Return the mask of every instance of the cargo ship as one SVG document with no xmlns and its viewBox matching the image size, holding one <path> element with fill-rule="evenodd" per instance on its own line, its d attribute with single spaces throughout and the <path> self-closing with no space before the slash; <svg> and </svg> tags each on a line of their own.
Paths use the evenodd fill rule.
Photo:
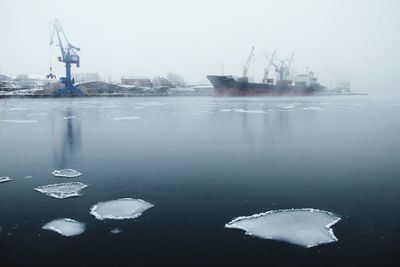
<svg viewBox="0 0 400 267">
<path fill-rule="evenodd" d="M 265 55 L 269 61 L 264 71 L 264 77 L 261 83 L 256 83 L 250 82 L 247 76 L 247 72 L 250 64 L 253 57 L 254 47 L 253 47 L 249 56 L 243 69 L 243 76 L 238 78 L 231 75 L 207 75 L 208 79 L 214 87 L 213 95 L 218 96 L 260 96 L 264 95 L 269 96 L 277 96 L 292 95 L 294 96 L 309 95 L 316 93 L 320 93 L 326 90 L 324 86 L 320 85 L 316 77 L 313 72 L 307 70 L 305 74 L 298 75 L 294 77 L 294 80 L 288 79 L 289 75 L 290 66 L 293 60 L 293 55 L 285 60 L 281 60 L 276 57 L 276 52 L 270 55 Z M 269 72 L 273 65 L 279 79 L 276 82 L 268 77 Z"/>
</svg>

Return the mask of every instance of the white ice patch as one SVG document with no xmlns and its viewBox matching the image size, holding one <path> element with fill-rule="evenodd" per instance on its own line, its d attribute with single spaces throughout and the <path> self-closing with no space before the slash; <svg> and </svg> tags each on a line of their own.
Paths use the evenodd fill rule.
<svg viewBox="0 0 400 267">
<path fill-rule="evenodd" d="M 323 110 L 323 108 L 311 106 L 312 107 L 303 107 L 304 110 L 311 110 L 311 111 L 315 110 L 315 111 L 319 110 Z"/>
<path fill-rule="evenodd" d="M 36 120 L 0 120 L 0 122 L 13 123 L 21 124 L 32 123 L 36 123 L 40 121 Z"/>
<path fill-rule="evenodd" d="M 75 170 L 71 169 L 65 169 L 61 170 L 56 170 L 52 172 L 53 175 L 57 177 L 72 178 L 81 176 L 81 173 Z"/>
<path fill-rule="evenodd" d="M 260 110 L 250 110 L 238 109 L 234 109 L 234 112 L 244 113 L 248 113 L 261 114 L 267 113 L 266 111 Z"/>
<path fill-rule="evenodd" d="M 140 103 L 137 103 L 137 104 L 145 107 L 147 106 L 151 107 L 152 106 L 160 106 L 164 105 L 160 102 L 144 102 Z"/>
<path fill-rule="evenodd" d="M 139 199 L 125 198 L 114 200 L 104 202 L 100 202 L 96 204 L 91 208 L 90 213 L 98 219 L 100 220 L 109 219 L 133 219 L 138 217 L 146 210 L 154 206 L 146 201 Z"/>
<path fill-rule="evenodd" d="M 249 235 L 256 236 L 261 238 L 278 240 L 283 241 L 308 248 L 327 243 L 338 241 L 330 227 L 339 221 L 341 219 L 332 213 L 326 211 L 313 209 L 289 209 L 287 210 L 274 210 L 250 216 L 239 217 L 226 224 L 224 227 L 244 230 Z"/>
<path fill-rule="evenodd" d="M 112 109 L 117 108 L 120 106 L 114 105 L 104 105 L 106 106 L 101 106 L 100 109 Z"/>
<path fill-rule="evenodd" d="M 228 109 L 220 109 L 220 112 L 230 112 L 232 110 Z"/>
<path fill-rule="evenodd" d="M 82 234 L 85 230 L 85 224 L 72 219 L 67 218 L 63 218 L 61 219 L 57 219 L 50 222 L 43 226 L 42 229 L 55 231 L 56 232 L 62 235 L 67 237 Z"/>
<path fill-rule="evenodd" d="M 112 234 L 118 234 L 122 232 L 122 230 L 121 229 L 116 227 L 117 228 L 113 228 L 111 231 Z"/>
<path fill-rule="evenodd" d="M 4 176 L 5 177 L 0 177 L 0 183 L 3 183 L 7 182 L 12 181 L 12 178 Z"/>
<path fill-rule="evenodd" d="M 25 111 L 29 109 L 25 108 L 20 108 L 14 107 L 16 108 L 9 108 L 10 111 Z"/>
<path fill-rule="evenodd" d="M 27 114 L 27 117 L 42 116 L 47 116 L 48 114 L 49 113 L 40 112 L 36 112 L 38 113 L 33 113 Z"/>
<path fill-rule="evenodd" d="M 141 118 L 137 116 L 129 116 L 127 117 L 116 117 L 112 119 L 116 121 L 129 120 L 137 120 Z"/>
<path fill-rule="evenodd" d="M 62 118 L 66 120 L 70 119 L 74 119 L 77 117 L 75 116 L 66 116 Z"/>
<path fill-rule="evenodd" d="M 35 188 L 35 190 L 51 197 L 62 199 L 73 197 L 81 196 L 80 191 L 88 186 L 82 183 L 78 182 L 73 182 L 69 183 L 66 183 L 54 184 L 42 186 Z"/>
</svg>

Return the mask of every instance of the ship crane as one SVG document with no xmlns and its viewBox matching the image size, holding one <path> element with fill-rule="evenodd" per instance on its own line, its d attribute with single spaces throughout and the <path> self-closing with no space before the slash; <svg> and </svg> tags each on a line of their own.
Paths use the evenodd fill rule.
<svg viewBox="0 0 400 267">
<path fill-rule="evenodd" d="M 289 74 L 289 69 L 293 61 L 293 57 L 294 55 L 292 54 L 291 58 L 287 58 L 283 60 L 280 59 L 276 57 L 275 56 L 277 63 L 275 62 L 272 63 L 274 67 L 276 72 L 279 73 L 279 80 L 282 81 L 286 79 Z"/>
<path fill-rule="evenodd" d="M 243 68 L 243 73 L 242 77 L 245 78 L 247 78 L 247 75 L 249 67 L 253 57 L 254 52 L 254 48 L 256 47 L 253 46 L 246 62 Z"/>
<path fill-rule="evenodd" d="M 286 67 L 285 78 L 287 79 L 289 78 L 290 70 L 293 60 L 294 56 L 293 52 Z"/>
<path fill-rule="evenodd" d="M 268 78 L 269 72 L 272 66 L 273 62 L 274 59 L 276 54 L 276 50 L 275 50 L 270 58 L 268 55 L 264 54 L 267 59 L 269 60 L 267 65 L 265 69 L 264 70 L 264 74 L 263 83 L 267 83 L 268 82 Z"/>
<path fill-rule="evenodd" d="M 58 61 L 65 63 L 66 75 L 60 78 L 60 82 L 64 84 L 64 88 L 58 89 L 55 93 L 56 96 L 80 96 L 84 95 L 81 90 L 74 86 L 74 80 L 71 76 L 71 67 L 74 63 L 78 68 L 80 65 L 80 58 L 77 52 L 81 50 L 69 42 L 58 20 L 56 18 L 50 26 L 50 44 L 51 46 L 54 42 L 55 35 L 57 38 L 58 44 L 56 45 L 60 47 L 61 54 L 62 55 L 58 57 Z"/>
</svg>

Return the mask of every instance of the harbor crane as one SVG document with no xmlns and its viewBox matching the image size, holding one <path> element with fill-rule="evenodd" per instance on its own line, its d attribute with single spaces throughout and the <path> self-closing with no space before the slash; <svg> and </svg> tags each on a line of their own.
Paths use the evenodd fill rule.
<svg viewBox="0 0 400 267">
<path fill-rule="evenodd" d="M 265 69 L 264 70 L 264 74 L 263 83 L 267 83 L 268 82 L 268 78 L 269 72 L 272 66 L 274 58 L 275 58 L 276 54 L 276 50 L 275 49 L 271 56 L 270 58 L 267 54 L 264 54 L 267 59 L 269 60 L 267 65 Z"/>
<path fill-rule="evenodd" d="M 256 47 L 253 46 L 246 62 L 243 68 L 243 73 L 242 77 L 245 78 L 247 77 L 248 70 L 253 57 L 254 52 L 254 48 Z"/>
<path fill-rule="evenodd" d="M 283 60 L 282 60 L 277 57 L 275 57 L 275 58 L 277 62 L 274 62 L 273 60 L 272 64 L 274 67 L 276 72 L 279 73 L 279 81 L 283 81 L 284 80 L 288 77 L 289 73 L 289 69 L 293 61 L 294 54 L 292 54 L 291 58 L 287 58 Z"/>
<path fill-rule="evenodd" d="M 286 67 L 285 78 L 286 79 L 288 79 L 289 78 L 290 70 L 293 60 L 294 56 L 293 52 Z"/>
<path fill-rule="evenodd" d="M 58 44 L 56 45 L 60 47 L 61 54 L 62 55 L 58 57 L 58 61 L 65 63 L 66 75 L 60 78 L 60 82 L 64 84 L 63 88 L 57 90 L 55 93 L 56 96 L 81 96 L 85 94 L 74 85 L 74 78 L 71 78 L 71 67 L 74 63 L 78 68 L 80 65 L 80 56 L 76 53 L 80 51 L 80 49 L 69 42 L 58 20 L 56 18 L 50 26 L 50 45 L 54 44 L 55 35 L 57 38 Z M 51 72 L 49 75 L 53 75 Z"/>
</svg>

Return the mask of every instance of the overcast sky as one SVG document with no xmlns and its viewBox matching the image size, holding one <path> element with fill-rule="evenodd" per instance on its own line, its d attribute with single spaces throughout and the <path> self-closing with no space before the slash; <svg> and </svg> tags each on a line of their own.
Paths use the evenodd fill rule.
<svg viewBox="0 0 400 267">
<path fill-rule="evenodd" d="M 206 82 L 206 74 L 220 74 L 223 63 L 225 74 L 240 75 L 245 61 L 252 46 L 256 47 L 256 56 L 266 50 L 276 50 L 279 57 L 286 58 L 295 53 L 293 66 L 299 74 L 308 66 L 314 70 L 323 84 L 330 87 L 337 78 L 351 78 L 353 90 L 372 92 L 394 92 L 400 89 L 400 0 L 331 0 L 292 0 L 242 0 L 203 0 L 199 1 L 181 0 L 150 0 L 136 1 L 112 0 L 106 1 L 58 0 L 0 0 L 0 73 L 14 75 L 21 73 L 46 74 L 51 64 L 58 75 L 64 72 L 62 63 L 54 61 L 59 51 L 49 46 L 49 23 L 55 18 L 59 19 L 71 43 L 81 48 L 81 68 L 73 72 L 97 72 L 106 78 L 119 79 L 121 75 L 145 76 L 165 76 L 167 72 L 181 73 L 190 83 Z M 250 66 L 249 75 L 261 80 L 266 60 L 260 57 Z"/>
</svg>

